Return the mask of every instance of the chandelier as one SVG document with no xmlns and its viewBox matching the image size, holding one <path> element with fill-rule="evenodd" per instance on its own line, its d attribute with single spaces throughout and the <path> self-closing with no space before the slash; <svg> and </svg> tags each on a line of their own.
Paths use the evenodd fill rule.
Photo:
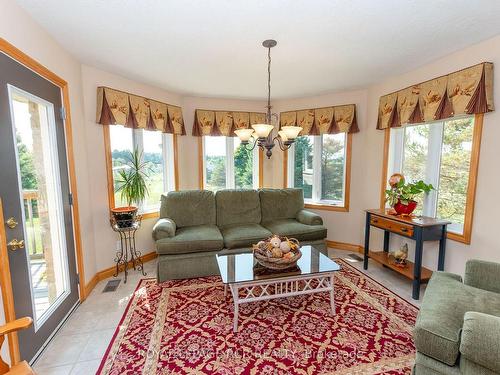
<svg viewBox="0 0 500 375">
<path fill-rule="evenodd" d="M 268 49 L 268 91 L 266 119 L 265 123 L 251 125 L 252 129 L 244 129 L 234 130 L 240 140 L 243 147 L 249 151 L 253 150 L 257 146 L 261 149 L 266 151 L 266 155 L 269 159 L 272 155 L 272 150 L 276 142 L 277 142 L 281 150 L 284 151 L 290 148 L 302 129 L 302 127 L 294 126 L 283 126 L 279 132 L 278 130 L 278 135 L 273 138 L 274 125 L 272 123 L 273 119 L 277 120 L 278 116 L 271 112 L 271 48 L 277 45 L 277 40 L 266 40 L 261 44 Z M 253 141 L 253 145 L 249 146 L 251 138 Z"/>
</svg>

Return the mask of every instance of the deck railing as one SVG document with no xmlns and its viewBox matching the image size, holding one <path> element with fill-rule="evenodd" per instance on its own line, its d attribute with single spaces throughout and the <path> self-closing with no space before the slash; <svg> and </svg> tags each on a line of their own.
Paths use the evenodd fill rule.
<svg viewBox="0 0 500 375">
<path fill-rule="evenodd" d="M 23 190 L 23 199 L 25 211 L 25 218 L 26 232 L 28 237 L 27 242 L 30 258 L 32 259 L 43 258 L 44 254 L 41 229 L 39 219 L 38 204 L 39 194 L 39 190 Z"/>
</svg>

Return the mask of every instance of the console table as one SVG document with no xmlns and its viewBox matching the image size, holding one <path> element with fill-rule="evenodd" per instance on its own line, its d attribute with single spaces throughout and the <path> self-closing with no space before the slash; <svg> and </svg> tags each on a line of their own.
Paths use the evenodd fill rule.
<svg viewBox="0 0 500 375">
<path fill-rule="evenodd" d="M 432 271 L 422 266 L 423 242 L 439 240 L 438 271 L 442 271 L 444 267 L 447 225 L 452 222 L 421 216 L 409 217 L 390 215 L 387 210 L 377 209 L 366 210 L 365 242 L 364 251 L 364 270 L 368 269 L 368 260 L 369 258 L 413 280 L 412 298 L 418 300 L 420 292 L 420 286 L 422 282 L 427 282 L 432 275 Z M 415 240 L 415 263 L 407 261 L 407 265 L 403 268 L 396 265 L 389 255 L 389 242 L 391 233 L 393 233 Z M 384 230 L 384 240 L 383 251 L 370 251 L 370 230 L 371 226 Z"/>
</svg>

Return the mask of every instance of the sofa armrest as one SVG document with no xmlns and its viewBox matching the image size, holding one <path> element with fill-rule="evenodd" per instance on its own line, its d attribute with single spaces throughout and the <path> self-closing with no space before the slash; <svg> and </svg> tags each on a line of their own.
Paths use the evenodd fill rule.
<svg viewBox="0 0 500 375">
<path fill-rule="evenodd" d="M 477 260 L 467 260 L 464 281 L 465 284 L 473 287 L 493 292 L 500 293 L 500 263 Z"/>
<path fill-rule="evenodd" d="M 500 317 L 476 312 L 467 312 L 464 317 L 464 322 L 461 339 L 460 349 L 461 355 L 473 362 L 489 369 L 496 373 L 500 373 Z"/>
<path fill-rule="evenodd" d="M 310 211 L 302 209 L 297 214 L 296 218 L 300 223 L 308 225 L 322 225 L 323 223 L 322 217 Z"/>
<path fill-rule="evenodd" d="M 170 219 L 166 218 L 160 218 L 156 223 L 153 228 L 153 233 L 152 233 L 154 241 L 164 238 L 171 237 L 175 236 L 176 230 L 176 225 L 174 221 Z"/>
<path fill-rule="evenodd" d="M 459 275 L 453 273 L 442 271 L 433 271 L 432 276 L 433 277 L 435 278 L 442 277 L 450 278 L 460 282 L 462 282 L 462 277 Z"/>
</svg>

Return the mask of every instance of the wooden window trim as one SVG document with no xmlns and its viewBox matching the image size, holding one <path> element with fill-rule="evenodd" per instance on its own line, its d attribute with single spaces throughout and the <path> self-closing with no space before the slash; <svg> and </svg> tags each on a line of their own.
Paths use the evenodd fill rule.
<svg viewBox="0 0 500 375">
<path fill-rule="evenodd" d="M 204 158 L 203 151 L 203 135 L 198 137 L 198 173 L 199 183 L 198 185 L 200 190 L 204 190 L 204 175 L 203 156 Z M 263 173 L 263 162 L 264 156 L 263 150 L 259 148 L 258 155 L 258 184 L 259 188 L 263 188 L 263 182 L 264 178 Z"/>
<path fill-rule="evenodd" d="M 112 154 L 110 140 L 110 132 L 109 127 L 114 125 L 102 125 L 103 129 L 103 134 L 105 153 L 106 165 L 107 179 L 108 201 L 109 208 L 110 210 L 115 207 L 114 187 L 114 182 L 112 168 Z M 178 135 L 173 133 L 173 150 L 174 172 L 174 187 L 176 191 L 179 189 L 178 156 Z M 159 209 L 154 211 L 142 214 L 142 219 L 154 218 L 159 217 Z"/>
<path fill-rule="evenodd" d="M 466 207 L 464 221 L 464 229 L 463 234 L 448 232 L 447 237 L 448 239 L 469 245 L 471 243 L 473 219 L 475 205 L 475 201 L 479 163 L 483 124 L 484 114 L 476 114 L 474 117 L 474 126 L 472 144 L 470 166 L 467 195 L 466 200 Z M 385 209 L 385 191 L 387 183 L 388 163 L 390 143 L 390 127 L 384 130 L 384 139 L 383 160 L 380 197 L 380 208 Z"/>
<path fill-rule="evenodd" d="M 341 206 L 336 206 L 327 204 L 315 203 L 305 203 L 305 208 L 320 210 L 342 212 L 349 212 L 350 200 L 351 167 L 352 163 L 352 133 L 347 134 L 346 150 L 345 173 L 344 200 L 344 204 Z M 288 150 L 283 153 L 283 187 L 286 188 L 288 187 Z"/>
</svg>

